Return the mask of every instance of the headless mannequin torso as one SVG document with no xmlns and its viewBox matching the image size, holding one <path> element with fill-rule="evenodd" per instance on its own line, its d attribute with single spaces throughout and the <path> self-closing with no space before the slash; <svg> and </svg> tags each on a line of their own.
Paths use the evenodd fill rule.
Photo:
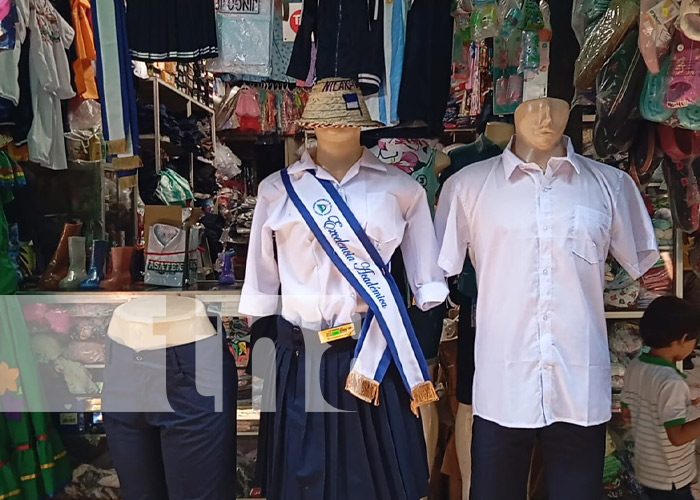
<svg viewBox="0 0 700 500">
<path fill-rule="evenodd" d="M 505 148 L 515 132 L 514 126 L 510 123 L 498 122 L 488 122 L 484 133 L 485 137 L 503 149 Z"/>
</svg>

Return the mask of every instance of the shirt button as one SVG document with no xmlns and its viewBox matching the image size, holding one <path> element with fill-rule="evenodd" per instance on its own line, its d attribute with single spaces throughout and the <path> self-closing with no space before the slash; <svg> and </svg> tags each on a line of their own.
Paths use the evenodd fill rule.
<svg viewBox="0 0 700 500">
<path fill-rule="evenodd" d="M 548 274 L 548 270 L 546 268 L 543 272 L 544 275 L 547 275 Z"/>
<path fill-rule="evenodd" d="M 546 225 L 544 226 L 543 227 L 543 228 L 545 231 L 549 229 L 550 228 Z"/>
<path fill-rule="evenodd" d="M 143 357 L 141 355 L 137 355 L 135 359 L 139 362 L 143 361 Z"/>
<path fill-rule="evenodd" d="M 546 320 L 544 321 L 548 320 L 548 316 L 546 315 L 544 315 L 543 318 L 543 320 Z"/>
</svg>

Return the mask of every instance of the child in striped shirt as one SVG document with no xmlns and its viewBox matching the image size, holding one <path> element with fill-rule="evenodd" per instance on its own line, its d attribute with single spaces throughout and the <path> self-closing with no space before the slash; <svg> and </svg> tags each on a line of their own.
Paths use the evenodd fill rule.
<svg viewBox="0 0 700 500">
<path fill-rule="evenodd" d="M 633 462 L 637 479 L 645 488 L 650 500 L 694 500 L 689 487 L 696 475 L 696 465 L 694 451 L 694 441 L 700 437 L 700 419 L 687 421 L 687 410 L 690 405 L 697 404 L 700 400 L 691 400 L 684 374 L 677 370 L 676 364 L 691 354 L 700 336 L 700 312 L 688 302 L 676 297 L 667 296 L 656 299 L 645 312 L 640 324 L 640 332 L 643 340 L 648 349 L 630 364 L 626 371 L 622 396 L 623 418 L 631 424 L 635 442 L 635 449 Z"/>
</svg>

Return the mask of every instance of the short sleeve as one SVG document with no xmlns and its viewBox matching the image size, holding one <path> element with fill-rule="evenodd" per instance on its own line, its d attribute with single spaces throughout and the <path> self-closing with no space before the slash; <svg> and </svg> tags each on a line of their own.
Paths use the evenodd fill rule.
<svg viewBox="0 0 700 500">
<path fill-rule="evenodd" d="M 435 228 L 440 248 L 438 260 L 438 264 L 444 271 L 447 276 L 453 276 L 459 274 L 463 268 L 469 242 L 469 226 L 467 216 L 457 183 L 459 177 L 451 177 L 445 184 L 439 198 L 435 218 Z"/>
<path fill-rule="evenodd" d="M 613 212 L 610 251 L 615 258 L 635 280 L 640 277 L 658 261 L 659 255 L 657 243 L 650 216 L 640 193 L 632 178 L 628 174 L 623 174 L 613 201 Z"/>
<path fill-rule="evenodd" d="M 254 212 L 247 255 L 246 270 L 238 311 L 242 314 L 259 317 L 269 316 L 277 313 L 279 300 L 280 286 L 279 272 L 275 253 L 273 231 L 267 223 L 269 212 L 273 203 L 281 194 L 269 179 L 262 182 L 259 187 L 258 198 Z"/>
<path fill-rule="evenodd" d="M 673 378 L 665 381 L 661 384 L 658 401 L 658 407 L 659 419 L 665 428 L 669 428 L 686 423 L 687 409 L 689 402 L 689 390 L 685 381 L 678 378 Z"/>
</svg>

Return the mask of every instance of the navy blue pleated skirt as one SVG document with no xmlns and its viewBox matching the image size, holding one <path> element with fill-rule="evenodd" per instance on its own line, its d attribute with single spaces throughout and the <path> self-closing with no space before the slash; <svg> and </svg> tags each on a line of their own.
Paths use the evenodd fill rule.
<svg viewBox="0 0 700 500">
<path fill-rule="evenodd" d="M 339 340 L 325 346 L 329 348 L 320 355 L 317 333 L 305 332 L 279 317 L 274 334 L 276 359 L 269 363 L 263 398 L 264 404 L 275 403 L 275 412 L 262 413 L 258 453 L 258 481 L 267 500 L 417 500 L 428 495 L 428 470 L 421 421 L 410 412 L 410 400 L 395 366 L 390 367 L 380 387 L 379 406 L 364 402 L 350 394 L 344 388 L 356 344 L 353 339 Z M 329 405 L 344 411 L 338 412 L 307 411 L 307 408 L 317 409 L 320 398 L 306 397 L 307 370 L 311 383 L 320 383 L 322 396 Z M 320 366 L 317 379 L 307 367 Z"/>
</svg>

